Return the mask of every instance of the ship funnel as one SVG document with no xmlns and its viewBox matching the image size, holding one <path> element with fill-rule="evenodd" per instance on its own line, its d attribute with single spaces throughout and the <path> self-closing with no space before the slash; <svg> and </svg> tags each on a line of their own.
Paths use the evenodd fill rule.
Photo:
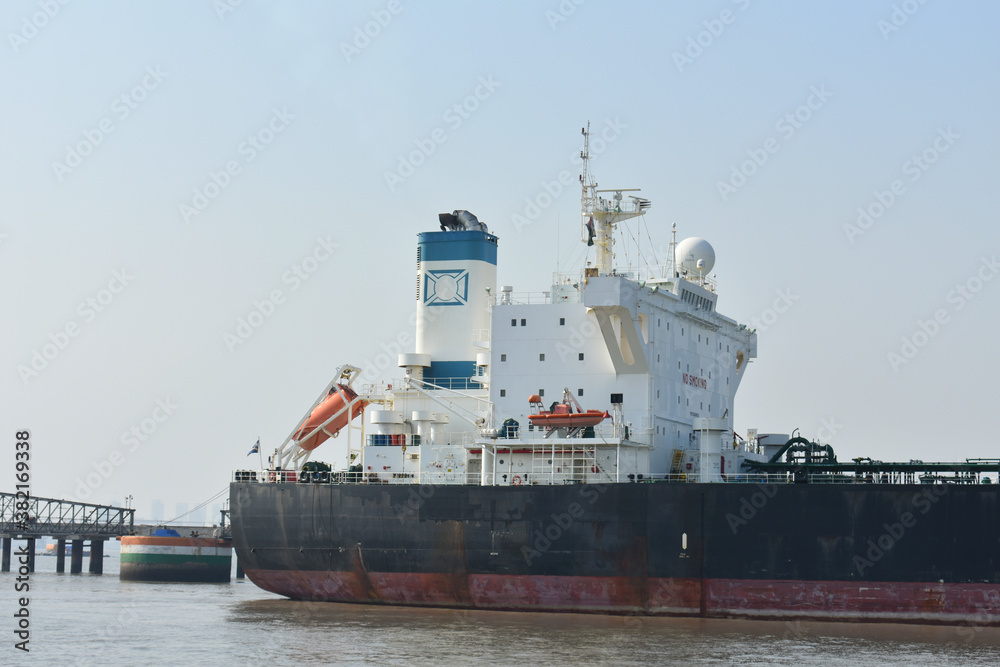
<svg viewBox="0 0 1000 667">
<path fill-rule="evenodd" d="M 497 237 L 487 232 L 484 224 L 468 211 L 458 210 L 451 214 L 441 213 L 439 217 L 443 231 L 418 233 L 417 264 L 416 354 L 420 356 L 424 382 L 457 390 L 478 389 L 482 385 L 475 380 L 477 354 L 483 351 L 490 326 L 490 310 L 496 285 Z"/>
<path fill-rule="evenodd" d="M 442 231 L 458 230 L 477 231 L 489 232 L 486 225 L 479 221 L 475 215 L 466 210 L 456 210 L 451 213 L 443 213 L 439 214 L 439 218 L 440 226 Z"/>
</svg>

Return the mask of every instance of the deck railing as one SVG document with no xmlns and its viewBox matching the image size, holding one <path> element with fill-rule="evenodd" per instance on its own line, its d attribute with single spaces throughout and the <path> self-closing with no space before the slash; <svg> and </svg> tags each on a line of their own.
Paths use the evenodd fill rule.
<svg viewBox="0 0 1000 667">
<path fill-rule="evenodd" d="M 387 478 L 385 473 L 336 471 L 303 473 L 289 470 L 240 470 L 233 473 L 232 481 L 239 483 L 345 484 L 440 484 L 481 485 L 481 472 L 398 472 Z M 990 478 L 958 477 L 928 477 L 909 479 L 870 478 L 864 475 L 812 474 L 797 477 L 791 473 L 774 474 L 749 474 L 727 475 L 715 483 L 736 484 L 869 484 L 974 484 L 989 485 L 994 481 Z M 551 471 L 534 466 L 525 474 L 519 471 L 498 470 L 497 483 L 488 485 L 547 485 L 616 483 L 614 471 L 599 469 L 596 473 L 589 467 L 596 463 L 587 458 L 586 470 L 578 471 L 570 467 L 554 475 Z M 696 483 L 700 481 L 697 475 L 632 473 L 622 472 L 619 483 Z"/>
</svg>

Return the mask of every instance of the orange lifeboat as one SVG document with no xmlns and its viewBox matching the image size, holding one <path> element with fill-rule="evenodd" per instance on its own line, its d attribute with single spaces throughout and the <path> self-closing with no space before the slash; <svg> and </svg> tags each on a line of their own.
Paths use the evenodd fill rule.
<svg viewBox="0 0 1000 667">
<path fill-rule="evenodd" d="M 608 412 L 597 410 L 582 410 L 567 388 L 563 395 L 564 403 L 554 405 L 552 410 L 548 411 L 542 409 L 542 398 L 536 394 L 529 397 L 529 403 L 534 411 L 528 418 L 533 425 L 548 429 L 559 428 L 566 428 L 570 429 L 583 428 L 597 425 L 610 416 Z M 573 411 L 574 406 L 577 411 Z"/>
<path fill-rule="evenodd" d="M 552 412 L 543 412 L 537 415 L 529 415 L 529 420 L 533 425 L 548 428 L 579 428 L 597 425 L 610 416 L 608 412 L 597 410 L 589 410 L 578 413 L 571 412 L 569 406 L 559 403 Z"/>
<path fill-rule="evenodd" d="M 332 388 L 327 398 L 316 406 L 294 436 L 300 447 L 307 451 L 312 451 L 332 436 L 336 436 L 349 422 L 362 413 L 367 402 L 363 400 L 355 402 L 348 411 L 343 408 L 357 398 L 357 394 L 350 386 L 339 384 Z M 302 442 L 306 438 L 334 415 L 338 415 L 334 419 L 325 425 L 320 432 Z"/>
</svg>

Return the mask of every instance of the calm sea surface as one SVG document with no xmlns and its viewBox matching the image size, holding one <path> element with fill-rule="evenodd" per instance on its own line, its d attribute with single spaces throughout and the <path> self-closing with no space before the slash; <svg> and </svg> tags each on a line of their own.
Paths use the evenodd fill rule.
<svg viewBox="0 0 1000 667">
<path fill-rule="evenodd" d="M 1000 665 L 1000 629 L 988 628 L 606 617 L 590 615 L 452 611 L 295 602 L 264 592 L 248 581 L 225 584 L 144 584 L 118 581 L 118 542 L 110 542 L 103 576 L 55 574 L 55 557 L 38 555 L 30 584 L 30 655 L 14 649 L 15 574 L 0 575 L 0 664 L 94 665 L 323 664 L 491 664 L 495 665 L 738 664 L 822 665 L 839 664 L 901 665 Z"/>
</svg>

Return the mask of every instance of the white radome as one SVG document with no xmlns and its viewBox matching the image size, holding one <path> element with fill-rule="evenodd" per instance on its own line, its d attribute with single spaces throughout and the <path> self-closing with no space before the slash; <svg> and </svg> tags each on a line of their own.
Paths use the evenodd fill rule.
<svg viewBox="0 0 1000 667">
<path fill-rule="evenodd" d="M 676 247 L 675 254 L 676 263 L 681 273 L 697 275 L 708 275 L 714 267 L 716 258 L 714 250 L 709 242 L 701 238 L 695 237 L 690 237 L 679 242 Z"/>
</svg>

